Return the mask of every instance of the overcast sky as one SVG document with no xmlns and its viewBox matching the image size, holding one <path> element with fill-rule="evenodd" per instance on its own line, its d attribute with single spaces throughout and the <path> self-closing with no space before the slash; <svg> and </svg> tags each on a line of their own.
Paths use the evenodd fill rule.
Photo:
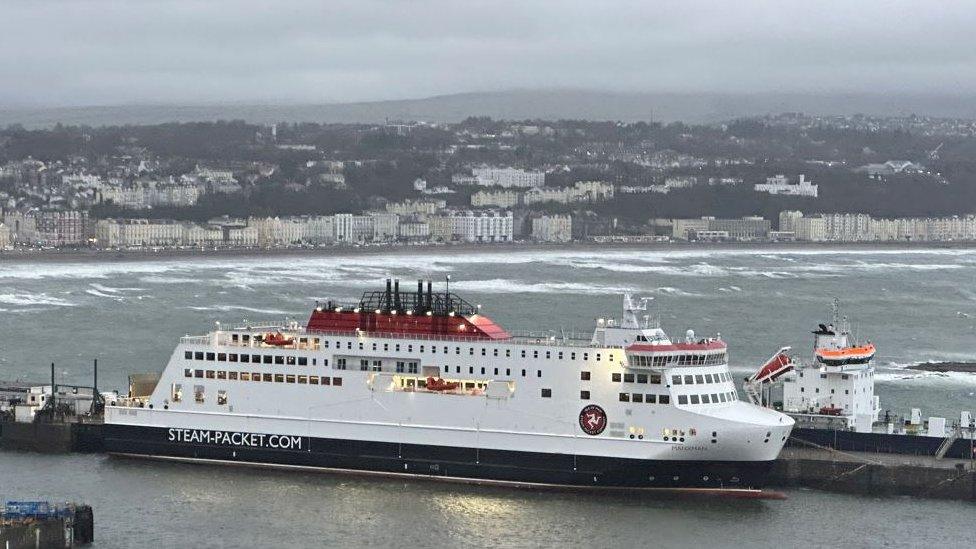
<svg viewBox="0 0 976 549">
<path fill-rule="evenodd" d="M 878 2 L 865 0 L 668 2 L 554 1 L 306 1 L 0 0 L 0 107 L 169 103 L 314 103 L 413 98 L 460 92 L 531 88 L 572 88 L 661 92 L 858 92 L 966 94 L 976 93 L 976 2 Z"/>
</svg>

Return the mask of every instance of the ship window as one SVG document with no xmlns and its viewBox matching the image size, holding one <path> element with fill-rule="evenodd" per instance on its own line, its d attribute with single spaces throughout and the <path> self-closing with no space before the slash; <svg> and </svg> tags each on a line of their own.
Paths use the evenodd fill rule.
<svg viewBox="0 0 976 549">
<path fill-rule="evenodd" d="M 418 366 L 419 366 L 417 362 L 409 362 L 408 365 L 408 373 L 412 373 L 414 374 L 418 373 Z M 458 367 L 457 370 L 460 371 L 460 367 Z"/>
<path fill-rule="evenodd" d="M 525 350 L 521 350 L 521 358 L 526 358 L 526 352 Z"/>
<path fill-rule="evenodd" d="M 646 394 L 645 397 L 645 401 L 646 403 L 655 404 L 657 395 L 655 394 Z"/>
<path fill-rule="evenodd" d="M 483 367 L 481 367 L 480 371 L 483 376 L 485 373 L 485 368 Z"/>
<path fill-rule="evenodd" d="M 469 347 L 469 356 L 473 356 L 474 354 L 474 349 L 473 347 Z"/>
<path fill-rule="evenodd" d="M 612 382 L 621 382 L 622 376 L 620 373 L 612 373 L 611 376 Z"/>
<path fill-rule="evenodd" d="M 272 374 L 268 373 L 264 373 L 263 375 L 262 373 L 262 381 L 267 382 L 272 382 L 273 378 Z"/>
<path fill-rule="evenodd" d="M 347 350 L 351 350 L 352 348 L 352 342 L 350 341 L 348 342 L 347 343 Z"/>
<path fill-rule="evenodd" d="M 444 354 L 448 354 L 449 350 L 448 346 L 444 346 L 443 348 L 443 352 Z"/>
<path fill-rule="evenodd" d="M 196 403 L 204 403 L 205 399 L 205 391 L 203 385 L 194 385 L 194 398 Z"/>
<path fill-rule="evenodd" d="M 533 358 L 536 359 L 537 359 L 539 355 L 537 350 L 534 350 L 533 353 Z"/>
<path fill-rule="evenodd" d="M 262 381 L 262 377 L 261 373 L 254 372 L 251 376 L 251 380 L 255 382 L 259 382 Z"/>
<path fill-rule="evenodd" d="M 681 376 L 677 375 L 673 375 L 672 378 L 672 384 L 675 385 L 680 385 L 682 384 L 682 380 Z"/>
<path fill-rule="evenodd" d="M 275 355 L 274 358 L 274 363 L 277 365 L 282 365 L 285 363 L 284 356 L 279 355 Z"/>
<path fill-rule="evenodd" d="M 545 356 L 546 360 L 551 359 L 551 351 L 546 351 Z"/>
<path fill-rule="evenodd" d="M 679 405 L 683 405 L 688 403 L 688 400 L 687 395 L 678 395 L 678 403 Z"/>
<path fill-rule="evenodd" d="M 596 359 L 597 361 L 601 361 L 601 353 L 597 353 L 596 355 Z"/>
<path fill-rule="evenodd" d="M 218 362 L 219 361 L 225 362 L 227 359 L 226 353 L 218 353 L 217 358 Z"/>
<path fill-rule="evenodd" d="M 237 343 L 239 338 L 239 335 L 235 333 L 231 335 L 231 339 L 233 343 Z"/>
<path fill-rule="evenodd" d="M 251 374 L 248 372 L 241 372 L 239 375 L 241 381 L 250 381 L 251 379 Z"/>
<path fill-rule="evenodd" d="M 250 335 L 246 334 L 241 335 L 241 339 L 242 343 L 246 344 L 249 343 L 250 339 Z"/>
<path fill-rule="evenodd" d="M 227 396 L 227 392 L 224 390 L 218 390 L 217 395 L 217 404 L 220 405 L 226 405 L 228 400 Z"/>
<path fill-rule="evenodd" d="M 825 374 L 820 374 L 820 378 L 822 379 L 826 379 L 827 377 L 827 375 Z"/>
<path fill-rule="evenodd" d="M 341 370 L 345 370 L 347 367 L 347 359 L 345 358 L 338 358 L 340 359 L 336 359 L 336 363 L 335 368 Z"/>
<path fill-rule="evenodd" d="M 298 365 L 302 366 L 306 366 L 308 365 L 308 361 L 307 357 L 298 357 L 297 360 Z"/>
<path fill-rule="evenodd" d="M 727 402 L 728 398 L 726 393 L 721 393 L 720 395 L 719 393 L 720 401 L 723 403 Z"/>
<path fill-rule="evenodd" d="M 273 362 L 273 356 L 271 355 L 264 355 L 263 358 L 263 363 L 266 364 L 272 364 Z"/>
<path fill-rule="evenodd" d="M 395 371 L 398 373 L 404 373 L 405 371 L 405 362 L 403 361 L 397 361 L 396 364 Z M 447 371 L 447 367 L 445 365 L 445 371 Z"/>
<path fill-rule="evenodd" d="M 551 398 L 552 394 L 552 390 L 549 388 L 545 388 L 541 389 L 541 394 L 542 398 Z"/>
<path fill-rule="evenodd" d="M 818 387 L 816 388 L 815 389 L 815 393 L 819 393 L 820 392 L 820 388 Z"/>
<path fill-rule="evenodd" d="M 455 349 L 455 353 L 456 355 L 460 355 L 461 353 L 461 349 L 460 347 L 456 347 Z"/>
<path fill-rule="evenodd" d="M 705 374 L 705 382 L 710 384 L 714 382 L 713 379 L 712 374 Z"/>
<path fill-rule="evenodd" d="M 703 394 L 705 395 L 701 395 L 701 398 L 702 404 L 708 404 L 711 402 L 708 394 Z"/>
<path fill-rule="evenodd" d="M 849 375 L 847 374 L 842 374 L 842 380 L 847 380 L 849 379 Z"/>
<path fill-rule="evenodd" d="M 228 361 L 231 362 L 238 362 L 238 355 L 235 353 L 230 353 L 232 354 L 228 354 Z"/>
<path fill-rule="evenodd" d="M 591 375 L 589 371 L 581 371 L 580 379 L 584 381 L 587 381 L 591 379 Z"/>
<path fill-rule="evenodd" d="M 363 371 L 367 371 L 369 366 L 369 361 L 366 359 L 360 359 L 360 370 Z"/>
<path fill-rule="evenodd" d="M 234 371 L 231 371 L 227 373 L 229 381 L 230 380 L 237 380 L 238 378 L 238 372 Z"/>
<path fill-rule="evenodd" d="M 227 379 L 227 372 L 225 371 L 217 371 L 216 374 L 216 378 L 219 379 Z"/>
<path fill-rule="evenodd" d="M 637 403 L 643 403 L 643 394 L 641 393 L 633 393 L 631 399 L 632 397 L 632 402 Z"/>
<path fill-rule="evenodd" d="M 384 351 L 388 351 L 389 349 L 389 345 L 388 343 L 384 343 L 383 345 L 383 349 Z"/>
<path fill-rule="evenodd" d="M 542 377 L 542 372 L 541 370 L 537 370 L 537 377 L 540 378 Z"/>
<path fill-rule="evenodd" d="M 182 402 L 182 384 L 173 384 L 172 387 L 171 400 L 174 402 Z"/>
<path fill-rule="evenodd" d="M 413 348 L 412 344 L 409 344 L 408 347 L 408 352 L 413 352 Z"/>
<path fill-rule="evenodd" d="M 698 374 L 700 375 L 695 375 L 695 383 L 697 384 L 701 384 L 705 383 L 705 382 L 702 375 Z"/>
<path fill-rule="evenodd" d="M 473 367 L 469 367 L 469 374 L 473 374 L 474 373 L 474 369 Z"/>
<path fill-rule="evenodd" d="M 661 384 L 662 378 L 663 377 L 659 374 L 651 374 L 650 377 L 650 383 L 653 384 Z"/>
<path fill-rule="evenodd" d="M 849 394 L 849 390 L 845 389 L 845 395 L 848 395 Z"/>
<path fill-rule="evenodd" d="M 577 353 L 573 352 L 571 354 L 571 360 L 576 360 L 576 354 Z"/>
<path fill-rule="evenodd" d="M 211 352 L 207 352 L 206 355 L 206 360 L 210 361 L 214 361 L 215 359 L 215 353 Z"/>
<path fill-rule="evenodd" d="M 835 394 L 835 389 L 831 389 L 831 394 Z"/>
<path fill-rule="evenodd" d="M 670 396 L 668 395 L 660 395 L 658 400 L 660 404 L 669 404 L 670 400 Z"/>
<path fill-rule="evenodd" d="M 283 383 L 284 381 L 284 374 L 274 374 L 274 382 L 279 383 Z"/>
<path fill-rule="evenodd" d="M 184 376 L 190 378 L 188 377 L 192 377 L 192 370 L 188 368 L 186 369 L 184 369 Z"/>
<path fill-rule="evenodd" d="M 507 376 L 511 376 L 511 370 L 508 368 L 506 368 L 506 372 L 505 375 Z"/>
<path fill-rule="evenodd" d="M 318 385 L 319 383 L 319 377 L 317 376 L 310 376 L 309 379 L 309 384 L 312 385 Z M 329 379 L 327 378 L 321 378 L 324 379 Z"/>
<path fill-rule="evenodd" d="M 688 385 L 693 384 L 694 382 L 694 377 L 691 375 L 685 375 L 684 378 L 684 383 Z"/>
<path fill-rule="evenodd" d="M 286 382 L 289 383 L 295 383 L 296 381 L 296 376 L 294 375 L 286 375 Z"/>
<path fill-rule="evenodd" d="M 560 360 L 564 359 L 563 358 L 563 352 L 561 351 L 559 351 L 557 355 L 557 358 Z"/>
<path fill-rule="evenodd" d="M 193 354 L 192 351 L 185 351 L 184 356 L 184 358 L 188 360 L 192 359 Z"/>
<path fill-rule="evenodd" d="M 634 374 L 627 373 L 629 374 L 624 374 L 624 382 L 628 383 L 632 383 L 636 380 Z"/>
<path fill-rule="evenodd" d="M 693 404 L 700 404 L 700 396 L 696 394 L 692 394 L 694 395 L 690 395 L 690 403 Z"/>
<path fill-rule="evenodd" d="M 581 400 L 589 400 L 590 398 L 590 392 L 585 390 L 580 391 L 580 396 Z"/>
<path fill-rule="evenodd" d="M 292 356 L 287 356 L 286 359 L 286 364 L 289 365 L 295 365 L 296 363 L 296 357 Z"/>
<path fill-rule="evenodd" d="M 494 375 L 497 376 L 498 374 L 498 368 L 494 368 Z"/>
<path fill-rule="evenodd" d="M 619 401 L 622 402 L 629 402 L 630 400 L 630 394 L 628 393 L 619 393 Z"/>
<path fill-rule="evenodd" d="M 207 370 L 206 373 L 205 377 L 208 379 L 215 379 L 215 371 L 211 370 Z"/>
<path fill-rule="evenodd" d="M 204 358 L 204 353 L 202 352 L 195 352 L 194 355 L 194 359 L 197 360 L 203 360 Z"/>
<path fill-rule="evenodd" d="M 648 382 L 648 378 L 647 374 L 637 374 L 636 379 L 637 383 L 645 384 Z"/>
<path fill-rule="evenodd" d="M 308 376 L 304 375 L 301 375 L 297 376 L 297 383 L 300 384 L 307 384 L 308 382 Z"/>
<path fill-rule="evenodd" d="M 526 370 L 524 369 L 521 370 L 521 375 L 522 377 L 526 377 Z"/>
<path fill-rule="evenodd" d="M 486 350 L 485 348 L 481 348 L 481 356 L 486 356 Z"/>
<path fill-rule="evenodd" d="M 461 369 L 461 367 L 460 366 L 456 366 L 456 373 L 460 373 Z M 445 371 L 449 370 L 448 369 L 448 367 L 446 364 L 445 366 Z"/>
<path fill-rule="evenodd" d="M 372 363 L 372 371 L 382 371 L 382 361 L 380 360 L 374 360 Z"/>
<path fill-rule="evenodd" d="M 340 377 L 333 377 L 332 380 L 334 386 L 342 386 L 342 378 Z"/>
<path fill-rule="evenodd" d="M 800 392 L 802 392 L 800 393 L 805 392 L 805 388 L 804 387 L 800 387 Z"/>
<path fill-rule="evenodd" d="M 608 355 L 608 360 L 612 362 L 614 361 L 614 356 L 612 353 Z"/>
<path fill-rule="evenodd" d="M 360 350 L 364 350 L 364 344 L 363 342 L 359 342 L 358 345 L 358 349 Z"/>
<path fill-rule="evenodd" d="M 251 355 L 251 362 L 256 364 L 260 364 L 262 361 L 262 356 L 260 355 Z"/>
<path fill-rule="evenodd" d="M 505 356 L 506 358 L 510 358 L 511 354 L 510 351 L 510 349 L 506 349 L 505 352 Z"/>
</svg>

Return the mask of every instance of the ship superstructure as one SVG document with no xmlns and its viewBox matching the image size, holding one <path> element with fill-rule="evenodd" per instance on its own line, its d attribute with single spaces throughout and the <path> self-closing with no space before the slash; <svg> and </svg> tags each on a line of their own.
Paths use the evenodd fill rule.
<svg viewBox="0 0 976 549">
<path fill-rule="evenodd" d="M 418 282 L 417 291 L 401 291 L 398 282 L 387 281 L 385 290 L 365 293 L 357 304 L 318 303 L 307 323 L 252 323 L 181 339 L 154 389 L 109 403 L 106 408 L 106 447 L 117 454 L 310 467 L 507 482 L 598 487 L 756 489 L 787 439 L 794 422 L 786 415 L 739 400 L 728 366 L 728 345 L 718 337 L 696 337 L 692 330 L 676 342 L 645 315 L 647 301 L 624 296 L 621 320 L 600 319 L 590 337 L 577 339 L 567 335 L 509 333 L 460 296 Z"/>
</svg>

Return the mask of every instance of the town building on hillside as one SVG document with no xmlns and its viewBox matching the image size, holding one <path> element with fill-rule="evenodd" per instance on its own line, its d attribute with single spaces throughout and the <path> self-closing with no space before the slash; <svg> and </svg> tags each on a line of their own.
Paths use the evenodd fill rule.
<svg viewBox="0 0 976 549">
<path fill-rule="evenodd" d="M 806 180 L 804 174 L 800 174 L 796 183 L 792 183 L 789 178 L 784 175 L 777 175 L 767 178 L 765 184 L 755 184 L 753 189 L 757 192 L 765 192 L 773 195 L 798 196 L 816 198 L 818 197 L 818 185 L 813 184 L 811 180 Z"/>
<path fill-rule="evenodd" d="M 568 215 L 540 215 L 531 219 L 532 229 L 531 235 L 534 240 L 541 242 L 568 242 L 572 240 L 572 218 Z"/>
<path fill-rule="evenodd" d="M 477 184 L 484 186 L 519 187 L 523 188 L 540 187 L 545 185 L 545 172 L 539 171 L 531 171 L 509 167 L 477 167 L 472 169 L 473 176 L 476 180 Z"/>
</svg>

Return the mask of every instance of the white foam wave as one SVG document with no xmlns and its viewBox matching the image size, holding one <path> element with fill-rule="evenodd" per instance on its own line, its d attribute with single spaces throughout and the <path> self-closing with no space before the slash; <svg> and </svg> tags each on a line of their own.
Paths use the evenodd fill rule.
<svg viewBox="0 0 976 549">
<path fill-rule="evenodd" d="M 277 315 L 284 316 L 293 315 L 294 311 L 286 311 L 275 309 L 268 309 L 244 306 L 236 305 L 216 305 L 212 306 L 189 306 L 185 308 L 190 310 L 216 312 L 231 312 L 236 311 L 251 312 L 260 314 Z"/>
<path fill-rule="evenodd" d="M 112 299 L 120 301 L 124 299 L 123 296 L 115 294 L 107 293 L 94 289 L 86 289 L 85 292 L 86 293 L 93 296 Z"/>
<path fill-rule="evenodd" d="M 636 291 L 631 287 L 627 287 L 598 284 L 589 284 L 566 282 L 535 283 L 508 279 L 492 279 L 488 280 L 467 280 L 452 282 L 452 288 L 479 293 L 497 293 L 501 294 L 518 293 L 554 293 L 558 292 L 593 295 L 617 294 Z"/>
<path fill-rule="evenodd" d="M 13 293 L 0 294 L 0 303 L 11 305 L 30 306 L 38 305 L 39 306 L 51 306 L 68 307 L 75 306 L 75 304 L 60 298 L 54 297 L 44 293 L 35 294 Z"/>
</svg>

